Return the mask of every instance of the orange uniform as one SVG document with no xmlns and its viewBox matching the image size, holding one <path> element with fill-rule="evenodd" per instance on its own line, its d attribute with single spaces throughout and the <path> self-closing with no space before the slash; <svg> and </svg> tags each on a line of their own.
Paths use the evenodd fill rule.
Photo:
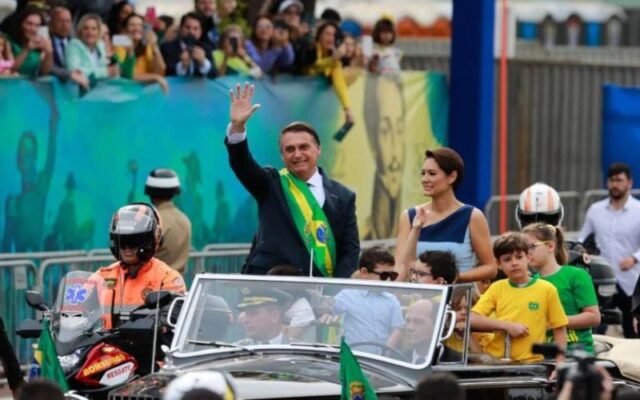
<svg viewBox="0 0 640 400">
<path fill-rule="evenodd" d="M 130 274 L 120 261 L 99 269 L 95 274 L 103 278 L 106 287 L 102 294 L 102 305 L 111 308 L 112 302 L 116 305 L 113 307 L 114 313 L 128 312 L 139 306 L 144 304 L 146 295 L 153 291 L 166 290 L 182 294 L 186 292 L 185 283 L 180 273 L 174 270 L 159 259 L 152 258 L 143 265 L 134 276 Z M 105 323 L 105 328 L 110 329 L 112 324 L 109 317 Z"/>
</svg>

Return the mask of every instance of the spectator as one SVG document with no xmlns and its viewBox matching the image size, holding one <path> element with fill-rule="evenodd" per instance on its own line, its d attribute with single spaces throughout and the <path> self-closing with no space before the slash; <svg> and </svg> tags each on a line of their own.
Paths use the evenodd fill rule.
<svg viewBox="0 0 640 400">
<path fill-rule="evenodd" d="M 44 17 L 38 8 L 28 7 L 23 10 L 18 18 L 18 23 L 15 31 L 10 36 L 11 50 L 14 56 L 14 62 L 12 67 L 12 71 L 31 78 L 48 74 L 53 63 L 53 59 L 51 43 L 49 39 L 38 35 L 38 29 L 44 25 Z"/>
<path fill-rule="evenodd" d="M 220 19 L 217 12 L 217 0 L 195 0 L 195 13 L 201 20 L 203 36 L 202 40 L 208 41 L 212 48 L 216 48 L 219 41 L 219 35 L 220 37 L 218 26 Z"/>
<path fill-rule="evenodd" d="M 600 255 L 608 261 L 616 274 L 618 290 L 614 297 L 614 303 L 621 311 L 623 315 L 623 329 L 625 338 L 632 338 L 637 337 L 633 329 L 631 310 L 631 300 L 633 292 L 640 275 L 640 202 L 630 194 L 633 184 L 631 169 L 627 164 L 615 163 L 610 166 L 608 170 L 607 188 L 609 193 L 609 197 L 592 205 L 588 210 L 583 227 L 579 235 L 579 241 L 584 242 L 591 234 L 595 235 L 595 241 L 600 251 Z"/>
<path fill-rule="evenodd" d="M 364 56 L 361 48 L 359 44 L 354 36 L 350 34 L 344 34 L 343 48 L 341 61 L 344 68 L 357 68 L 359 69 L 365 66 Z"/>
<path fill-rule="evenodd" d="M 66 7 L 58 6 L 51 11 L 49 29 L 53 51 L 53 70 L 58 69 L 66 70 L 66 65 L 65 52 L 71 38 L 72 28 L 72 17 L 70 12 Z"/>
<path fill-rule="evenodd" d="M 284 0 L 277 9 L 277 18 L 283 21 L 290 29 L 290 41 L 294 50 L 294 63 L 283 72 L 287 72 L 298 75 L 303 74 L 306 67 L 313 63 L 316 56 L 315 51 L 316 51 L 308 25 L 302 22 L 301 16 L 304 9 L 303 3 L 299 0 Z"/>
<path fill-rule="evenodd" d="M 50 380 L 42 378 L 39 378 L 31 380 L 20 388 L 19 394 L 16 400 L 64 400 L 65 398 L 64 394 L 60 387 L 54 382 Z"/>
<path fill-rule="evenodd" d="M 114 46 L 114 53 L 120 64 L 121 73 L 124 78 L 133 79 L 142 82 L 147 82 L 158 83 L 166 94 L 169 90 L 168 82 L 164 78 L 165 71 L 166 67 L 157 40 L 157 35 L 151 30 L 145 30 L 145 25 L 143 17 L 137 14 L 131 14 L 126 19 L 123 26 L 127 35 L 131 38 L 132 44 L 129 48 L 118 46 Z"/>
<path fill-rule="evenodd" d="M 228 25 L 222 33 L 220 40 L 220 49 L 214 50 L 213 54 L 214 64 L 219 76 L 236 75 L 245 75 L 257 78 L 262 77 L 262 71 L 247 54 L 245 47 L 245 41 L 240 27 L 235 25 Z"/>
<path fill-rule="evenodd" d="M 228 26 L 234 25 L 240 28 L 244 36 L 249 36 L 251 32 L 250 28 L 245 18 L 240 13 L 238 9 L 236 0 L 220 0 L 218 14 L 220 21 L 218 25 L 219 32 L 224 32 Z"/>
<path fill-rule="evenodd" d="M 466 397 L 464 389 L 460 387 L 455 376 L 453 374 L 445 372 L 438 372 L 426 375 L 419 383 L 414 396 L 414 400 L 465 400 Z"/>
<path fill-rule="evenodd" d="M 0 76 L 10 76 L 16 73 L 12 71 L 12 67 L 14 63 L 14 59 L 9 40 L 4 34 L 0 33 Z"/>
<path fill-rule="evenodd" d="M 101 26 L 101 38 L 105 46 L 105 50 L 107 58 L 112 64 L 118 61 L 113 58 L 114 54 L 111 37 L 108 25 L 102 21 Z"/>
<path fill-rule="evenodd" d="M 187 216 L 176 207 L 172 199 L 181 192 L 179 179 L 175 171 L 168 169 L 154 169 L 147 178 L 145 186 L 145 194 L 149 196 L 160 215 L 163 237 L 162 243 L 155 256 L 177 271 L 183 273 L 187 263 L 191 246 L 191 223 Z"/>
<path fill-rule="evenodd" d="M 539 223 L 527 225 L 523 230 L 529 247 L 529 265 L 540 274 L 541 278 L 553 284 L 558 291 L 563 308 L 569 319 L 568 330 L 568 349 L 573 350 L 579 348 L 593 354 L 594 346 L 591 330 L 600 324 L 600 315 L 597 298 L 592 279 L 585 269 L 566 265 L 568 256 L 564 244 L 564 236 L 560 227 Z"/>
<path fill-rule="evenodd" d="M 130 15 L 134 13 L 134 8 L 132 4 L 125 0 L 117 2 L 112 6 L 109 12 L 109 15 L 106 21 L 110 32 L 112 36 L 115 35 L 120 34 L 124 32 L 124 22 Z"/>
<path fill-rule="evenodd" d="M 387 18 L 382 18 L 376 22 L 373 29 L 372 36 L 375 44 L 374 51 L 369 67 L 370 71 L 378 73 L 391 73 L 396 74 L 401 72 L 400 62 L 402 57 L 401 50 L 393 46 L 396 38 L 395 28 L 393 22 Z"/>
<path fill-rule="evenodd" d="M 209 41 L 203 39 L 202 23 L 200 18 L 194 13 L 187 13 L 181 19 L 179 37 L 172 41 L 161 44 L 161 51 L 166 63 L 167 68 L 166 71 L 168 76 L 182 76 L 215 77 L 215 69 L 213 65 L 212 58 L 213 47 Z"/>
<path fill-rule="evenodd" d="M 292 64 L 294 60 L 294 55 L 293 48 L 289 40 L 289 28 L 284 23 L 280 23 L 276 31 L 274 24 L 271 18 L 267 16 L 261 16 L 256 21 L 253 27 L 251 39 L 246 41 L 246 49 L 248 54 L 261 69 L 266 74 L 270 74 L 275 70 L 280 70 Z"/>
<path fill-rule="evenodd" d="M 327 8 L 321 13 L 320 17 L 320 21 L 330 21 L 335 23 L 339 25 L 340 24 L 342 19 L 341 16 L 338 11 L 332 8 Z"/>
<path fill-rule="evenodd" d="M 175 21 L 173 17 L 166 15 L 162 15 L 158 17 L 155 31 L 158 37 L 158 41 L 161 43 L 165 41 L 170 41 L 174 40 L 177 34 L 175 29 L 173 25 Z"/>
<path fill-rule="evenodd" d="M 471 320 L 471 328 L 482 331 L 498 331 L 493 339 L 487 344 L 486 351 L 494 357 L 501 358 L 505 356 L 516 361 L 527 362 L 536 362 L 542 359 L 542 355 L 534 355 L 531 351 L 532 344 L 546 342 L 546 328 L 552 329 L 555 343 L 562 349 L 566 348 L 566 327 L 568 320 L 563 310 L 557 291 L 553 285 L 535 276 L 530 276 L 528 268 L 528 245 L 524 237 L 519 233 L 509 233 L 497 239 L 493 246 L 493 251 L 508 279 L 493 283 L 472 309 Z M 512 338 L 510 354 L 505 354 L 505 333 Z"/>
<path fill-rule="evenodd" d="M 118 67 L 114 65 L 110 65 L 104 43 L 101 39 L 101 22 L 99 16 L 94 14 L 87 14 L 80 19 L 77 26 L 78 38 L 72 38 L 67 47 L 65 56 L 68 70 L 81 72 L 82 78 L 78 80 L 80 86 L 87 90 L 92 86 L 92 81 L 113 77 L 117 77 L 119 73 Z"/>
<path fill-rule="evenodd" d="M 338 49 L 338 44 L 336 40 L 336 35 L 339 31 L 338 25 L 332 22 L 326 22 L 319 26 L 315 38 L 315 62 L 308 67 L 306 72 L 309 74 L 317 74 L 322 75 L 331 81 L 345 113 L 345 119 L 349 122 L 353 122 L 353 117 L 351 109 L 351 101 L 348 94 L 347 87 L 340 58 L 341 54 Z"/>
<path fill-rule="evenodd" d="M 405 210 L 402 214 L 398 225 L 396 261 L 401 280 L 406 280 L 409 270 L 408 260 L 416 260 L 416 255 L 428 250 L 447 250 L 453 254 L 460 272 L 458 280 L 462 282 L 470 282 L 494 277 L 497 270 L 495 260 L 491 252 L 491 240 L 487 221 L 482 212 L 469 205 L 462 204 L 455 196 L 455 190 L 463 178 L 464 162 L 457 152 L 447 147 L 426 151 L 426 156 L 422 171 L 422 183 L 424 195 L 432 198 L 430 202 Z M 420 223 L 412 224 L 416 216 Z M 417 242 L 416 246 L 408 245 Z M 478 262 L 480 266 L 473 268 Z"/>
</svg>

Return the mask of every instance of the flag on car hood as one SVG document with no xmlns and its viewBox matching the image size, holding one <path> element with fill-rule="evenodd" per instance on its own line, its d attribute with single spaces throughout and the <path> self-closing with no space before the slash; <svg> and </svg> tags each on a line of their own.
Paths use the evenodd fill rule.
<svg viewBox="0 0 640 400">
<path fill-rule="evenodd" d="M 341 400 L 377 400 L 377 396 L 373 388 L 367 379 L 360 366 L 356 358 L 347 344 L 343 337 L 341 342 L 340 353 L 340 379 L 342 387 L 341 394 Z"/>
</svg>

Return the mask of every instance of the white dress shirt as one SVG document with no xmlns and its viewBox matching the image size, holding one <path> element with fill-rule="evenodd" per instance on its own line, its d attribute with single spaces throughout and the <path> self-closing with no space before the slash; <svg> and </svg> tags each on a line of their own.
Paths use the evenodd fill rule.
<svg viewBox="0 0 640 400">
<path fill-rule="evenodd" d="M 601 256 L 609 262 L 616 275 L 617 282 L 627 296 L 631 296 L 640 275 L 640 263 L 636 263 L 631 269 L 624 271 L 619 266 L 620 261 L 624 258 L 632 256 L 640 261 L 640 202 L 630 195 L 623 208 L 617 210 L 612 207 L 608 198 L 593 204 L 588 210 L 585 221 L 579 236 L 579 241 L 583 242 L 590 234 L 594 233 L 596 243 L 601 252 Z"/>
<path fill-rule="evenodd" d="M 326 196 L 323 184 L 322 176 L 317 168 L 315 172 L 306 182 L 311 192 L 319 203 L 320 207 L 323 207 L 326 197 Z M 227 139 L 229 144 L 237 144 L 243 142 L 246 138 L 246 131 L 237 133 L 230 133 L 231 125 L 230 123 L 227 127 Z"/>
</svg>

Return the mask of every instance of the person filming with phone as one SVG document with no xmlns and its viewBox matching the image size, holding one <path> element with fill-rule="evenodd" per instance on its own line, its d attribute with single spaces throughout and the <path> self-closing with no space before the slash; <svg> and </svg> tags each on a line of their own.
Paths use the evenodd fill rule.
<svg viewBox="0 0 640 400">
<path fill-rule="evenodd" d="M 253 158 L 248 146 L 246 123 L 261 105 L 253 104 L 254 86 L 245 82 L 244 89 L 238 84 L 231 92 L 230 120 L 225 141 L 231 167 L 241 183 L 258 203 L 259 227 L 242 273 L 265 274 L 274 266 L 284 264 L 295 266 L 304 275 L 348 278 L 355 271 L 358 265 L 360 246 L 355 210 L 356 194 L 328 176 L 318 165 L 321 149 L 319 135 L 313 127 L 301 121 L 292 122 L 281 129 L 278 139 L 280 155 L 285 167 L 279 170 L 271 167 L 262 167 Z"/>
<path fill-rule="evenodd" d="M 164 77 L 166 66 L 158 45 L 157 35 L 153 31 L 150 24 L 146 24 L 143 17 L 135 13 L 128 16 L 124 21 L 123 28 L 127 36 L 114 35 L 113 40 L 115 55 L 119 63 L 122 73 L 122 77 L 145 83 L 156 83 L 160 85 L 164 93 L 168 93 L 169 89 L 168 83 Z"/>
<path fill-rule="evenodd" d="M 213 51 L 213 57 L 215 65 L 218 72 L 218 76 L 237 75 L 243 75 L 258 78 L 262 77 L 263 73 L 259 66 L 248 56 L 245 46 L 245 38 L 239 25 L 229 25 L 223 31 L 220 38 L 220 49 Z"/>
<path fill-rule="evenodd" d="M 189 76 L 215 78 L 216 72 L 212 62 L 213 45 L 206 38 L 202 27 L 202 23 L 197 14 L 193 13 L 187 13 L 181 18 L 180 25 L 179 37 L 172 41 L 164 42 L 161 46 L 161 51 L 167 66 L 166 72 L 167 76 Z"/>
<path fill-rule="evenodd" d="M 53 63 L 53 52 L 51 42 L 48 35 L 48 29 L 44 22 L 44 18 L 39 8 L 27 7 L 19 14 L 18 22 L 12 32 L 9 33 L 10 38 L 11 50 L 15 58 L 11 70 L 29 78 L 34 78 L 48 74 Z"/>
</svg>

